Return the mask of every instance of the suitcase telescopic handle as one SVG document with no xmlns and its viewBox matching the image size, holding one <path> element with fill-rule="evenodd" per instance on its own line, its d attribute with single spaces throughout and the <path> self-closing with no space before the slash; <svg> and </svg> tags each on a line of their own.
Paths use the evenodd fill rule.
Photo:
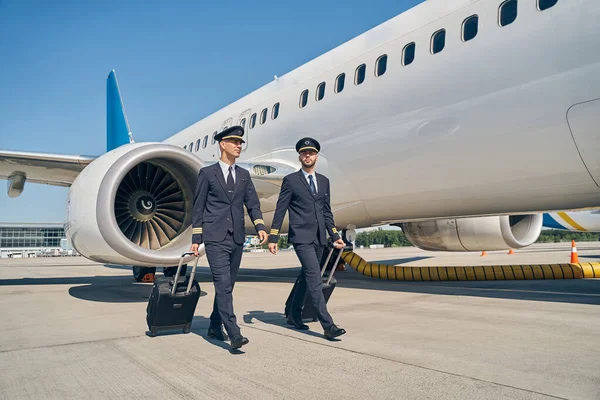
<svg viewBox="0 0 600 400">
<path fill-rule="evenodd" d="M 196 253 L 189 251 L 182 253 L 174 279 L 173 284 L 171 291 L 171 295 L 174 296 L 176 291 L 178 278 L 180 277 L 183 261 L 186 256 L 194 255 Z M 191 271 L 189 280 L 185 295 L 187 295 L 190 293 L 194 278 L 197 266 L 200 256 L 198 256 L 195 261 L 192 271 Z"/>
<path fill-rule="evenodd" d="M 332 255 L 335 248 L 333 247 L 332 247 L 324 264 L 322 267 L 321 273 L 321 277 L 323 277 L 324 274 L 327 267 L 329 261 Z"/>
<path fill-rule="evenodd" d="M 332 279 L 339 261 L 344 250 L 344 248 L 340 248 L 342 249 L 337 249 L 339 252 L 331 272 L 325 285 L 329 285 Z M 333 252 L 336 248 L 332 247 L 324 264 L 322 267 L 321 273 L 321 277 L 323 276 Z"/>
<path fill-rule="evenodd" d="M 337 268 L 338 263 L 344 250 L 343 247 L 341 250 L 340 248 L 335 262 L 333 266 L 332 270 L 328 278 L 326 285 L 329 285 Z"/>
</svg>

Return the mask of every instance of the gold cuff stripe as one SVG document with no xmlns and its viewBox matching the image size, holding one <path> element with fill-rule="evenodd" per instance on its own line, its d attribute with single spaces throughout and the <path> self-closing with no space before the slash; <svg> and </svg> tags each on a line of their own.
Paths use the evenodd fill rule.
<svg viewBox="0 0 600 400">
<path fill-rule="evenodd" d="M 335 228 L 332 229 L 333 233 L 338 233 L 337 229 Z"/>
<path fill-rule="evenodd" d="M 263 225 L 265 224 L 263 219 L 257 219 L 254 221 L 254 225 L 263 224 Z"/>
<path fill-rule="evenodd" d="M 279 232 L 279 230 L 277 229 L 271 229 L 270 234 L 275 235 L 277 235 Z"/>
<path fill-rule="evenodd" d="M 201 234 L 202 232 L 202 228 L 193 228 L 192 231 L 193 234 Z"/>
</svg>

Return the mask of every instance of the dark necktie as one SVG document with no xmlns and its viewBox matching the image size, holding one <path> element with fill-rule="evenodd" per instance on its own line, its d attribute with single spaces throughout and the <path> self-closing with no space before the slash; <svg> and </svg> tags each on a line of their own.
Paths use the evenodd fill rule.
<svg viewBox="0 0 600 400">
<path fill-rule="evenodd" d="M 227 189 L 229 194 L 232 194 L 234 189 L 234 181 L 232 171 L 233 167 L 231 165 L 229 168 L 229 173 L 227 179 Z"/>
<path fill-rule="evenodd" d="M 315 194 L 317 193 L 315 184 L 313 180 L 313 176 L 311 175 L 309 175 L 309 185 L 311 189 L 313 195 L 317 195 Z"/>
</svg>

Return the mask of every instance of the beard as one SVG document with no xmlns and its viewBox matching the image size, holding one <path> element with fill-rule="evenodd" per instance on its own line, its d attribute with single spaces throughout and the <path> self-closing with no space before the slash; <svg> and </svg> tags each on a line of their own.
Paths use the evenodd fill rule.
<svg viewBox="0 0 600 400">
<path fill-rule="evenodd" d="M 303 167 L 310 168 L 314 166 L 316 162 L 316 160 L 314 161 L 306 160 L 302 159 L 301 162 L 303 166 Z"/>
</svg>

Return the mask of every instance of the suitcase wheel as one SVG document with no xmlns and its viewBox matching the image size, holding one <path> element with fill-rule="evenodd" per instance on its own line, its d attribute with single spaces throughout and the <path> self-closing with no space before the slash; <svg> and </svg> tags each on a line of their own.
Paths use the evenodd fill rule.
<svg viewBox="0 0 600 400">
<path fill-rule="evenodd" d="M 155 337 L 157 333 L 157 329 L 156 327 L 152 327 L 150 330 L 150 337 Z"/>
<path fill-rule="evenodd" d="M 191 330 L 191 324 L 186 324 L 183 329 L 183 333 L 185 334 L 188 334 Z"/>
<path fill-rule="evenodd" d="M 314 317 L 313 316 L 312 322 L 317 322 L 318 320 L 318 318 Z"/>
</svg>

